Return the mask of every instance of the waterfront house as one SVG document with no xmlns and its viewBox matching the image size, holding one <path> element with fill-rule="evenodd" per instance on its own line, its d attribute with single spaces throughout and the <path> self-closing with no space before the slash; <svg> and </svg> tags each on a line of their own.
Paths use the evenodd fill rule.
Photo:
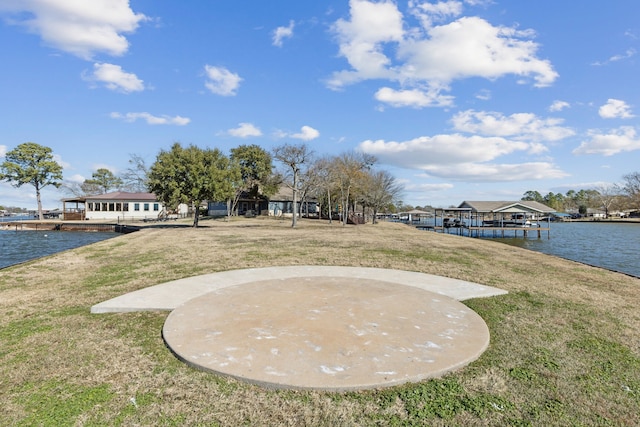
<svg viewBox="0 0 640 427">
<path fill-rule="evenodd" d="M 169 213 L 162 202 L 161 203 L 153 193 L 136 192 L 136 193 L 119 191 L 103 194 L 85 196 L 63 200 L 64 220 L 95 220 L 118 221 L 143 220 L 155 220 L 167 217 Z M 173 215 L 183 216 L 186 212 L 186 205 L 181 205 L 178 212 L 172 212 Z"/>
<path fill-rule="evenodd" d="M 291 217 L 293 214 L 293 191 L 290 187 L 282 185 L 279 189 L 268 201 L 268 212 L 269 216 L 286 216 Z M 310 197 L 308 196 L 303 199 L 300 191 L 297 196 L 297 211 L 299 216 L 313 217 L 317 217 L 319 212 L 319 206 L 315 197 Z"/>
<path fill-rule="evenodd" d="M 248 194 L 244 194 L 239 198 L 237 206 L 237 215 L 246 215 L 291 216 L 293 212 L 293 191 L 289 186 L 282 185 L 274 195 L 268 198 L 260 195 L 257 200 Z M 300 216 L 306 216 L 313 217 L 318 215 L 318 207 L 317 200 L 313 197 L 306 197 L 303 201 L 299 192 L 297 203 L 298 207 L 297 211 Z M 222 202 L 210 201 L 208 204 L 208 214 L 211 216 L 223 216 L 227 214 L 227 202 Z"/>
</svg>

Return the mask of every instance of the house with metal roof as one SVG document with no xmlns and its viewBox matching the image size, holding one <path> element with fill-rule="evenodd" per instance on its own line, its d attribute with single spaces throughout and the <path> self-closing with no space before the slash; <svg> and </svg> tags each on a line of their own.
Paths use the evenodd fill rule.
<svg viewBox="0 0 640 427">
<path fill-rule="evenodd" d="M 539 202 L 533 201 L 526 201 L 523 200 L 519 201 L 463 201 L 457 208 L 469 208 L 473 213 L 494 214 L 526 213 L 532 216 L 546 216 L 552 213 L 556 212 L 556 210 Z"/>
</svg>

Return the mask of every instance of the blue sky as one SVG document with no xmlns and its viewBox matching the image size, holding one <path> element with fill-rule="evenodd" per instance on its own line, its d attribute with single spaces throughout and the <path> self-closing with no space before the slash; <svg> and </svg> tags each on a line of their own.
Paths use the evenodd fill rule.
<svg viewBox="0 0 640 427">
<path fill-rule="evenodd" d="M 161 149 L 169 149 L 173 142 L 228 150 L 243 144 L 257 144 L 268 150 L 285 143 L 307 143 L 318 155 L 337 155 L 354 149 L 370 153 L 404 185 L 404 203 L 443 207 L 469 200 L 517 200 L 528 190 L 557 193 L 621 183 L 623 175 L 640 170 L 639 94 L 640 2 L 633 0 L 562 2 L 551 0 L 531 2 L 469 0 L 451 1 L 251 1 L 55 0 L 0 0 L 0 162 L 7 151 L 28 140 L 52 148 L 68 182 L 81 182 L 102 166 L 118 173 L 126 169 L 133 153 L 152 163 Z M 36 208 L 34 187 L 15 188 L 0 182 L 0 205 Z M 43 192 L 44 208 L 61 207 L 62 192 L 49 188 Z"/>
</svg>

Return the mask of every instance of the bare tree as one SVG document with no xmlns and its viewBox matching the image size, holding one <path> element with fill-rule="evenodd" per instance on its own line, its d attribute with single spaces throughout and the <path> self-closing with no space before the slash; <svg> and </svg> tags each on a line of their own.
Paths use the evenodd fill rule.
<svg viewBox="0 0 640 427">
<path fill-rule="evenodd" d="M 319 200 L 326 198 L 327 211 L 329 223 L 332 223 L 332 195 L 336 188 L 332 165 L 333 159 L 329 157 L 325 156 L 314 161 L 312 167 L 312 171 L 315 179 L 316 191 Z M 320 209 L 320 214 L 322 213 L 322 209 Z"/>
<path fill-rule="evenodd" d="M 403 188 L 388 171 L 382 170 L 370 172 L 366 175 L 364 191 L 361 197 L 365 204 L 372 209 L 373 223 L 377 224 L 377 215 L 380 210 L 393 204 L 398 201 Z"/>
<path fill-rule="evenodd" d="M 287 169 L 289 179 L 285 180 L 293 192 L 293 214 L 292 227 L 296 227 L 297 223 L 298 209 L 298 194 L 300 184 L 299 181 L 302 169 L 304 168 L 312 161 L 313 153 L 306 144 L 295 145 L 287 144 L 273 148 L 273 157 L 284 165 Z"/>
<path fill-rule="evenodd" d="M 629 206 L 635 209 L 640 210 L 640 172 L 633 172 L 623 176 L 624 182 L 622 189 L 628 200 Z"/>
<path fill-rule="evenodd" d="M 335 158 L 332 163 L 332 167 L 337 186 L 339 188 L 341 197 L 341 204 L 343 208 L 342 221 L 345 226 L 347 223 L 352 203 L 353 195 L 352 191 L 357 184 L 362 174 L 369 170 L 376 160 L 375 157 L 363 153 L 351 151 L 353 152 L 347 152 Z"/>
<path fill-rule="evenodd" d="M 120 177 L 122 181 L 122 187 L 134 192 L 144 192 L 148 191 L 148 176 L 149 170 L 143 157 L 136 154 L 131 154 L 128 162 L 129 166 L 121 175 Z"/>
<path fill-rule="evenodd" d="M 601 205 L 605 212 L 605 217 L 609 218 L 609 211 L 614 204 L 620 197 L 620 190 L 618 186 L 614 185 L 609 185 L 603 184 L 595 188 L 598 194 L 597 198 L 600 201 Z"/>
</svg>

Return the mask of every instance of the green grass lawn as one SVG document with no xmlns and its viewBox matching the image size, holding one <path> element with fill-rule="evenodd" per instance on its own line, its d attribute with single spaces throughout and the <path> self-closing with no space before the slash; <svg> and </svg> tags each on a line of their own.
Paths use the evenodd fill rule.
<svg viewBox="0 0 640 427">
<path fill-rule="evenodd" d="M 398 224 L 346 226 L 303 220 L 295 230 L 287 222 L 261 218 L 230 221 L 202 221 L 198 230 L 181 224 L 144 230 L 5 269 L 0 271 L 0 425 L 14 426 L 119 425 L 323 426 L 500 425 L 529 426 L 640 426 L 640 279 L 489 241 L 420 231 Z M 168 312 L 89 314 L 90 306 L 113 297 L 170 280 L 218 271 L 280 265 L 335 265 L 392 268 L 434 274 L 500 287 L 510 292 L 502 296 L 464 301 L 486 321 L 491 333 L 491 345 L 479 359 L 464 368 L 437 379 L 377 390 L 341 393 L 265 389 L 193 369 L 177 360 L 162 342 L 161 329 Z"/>
</svg>

